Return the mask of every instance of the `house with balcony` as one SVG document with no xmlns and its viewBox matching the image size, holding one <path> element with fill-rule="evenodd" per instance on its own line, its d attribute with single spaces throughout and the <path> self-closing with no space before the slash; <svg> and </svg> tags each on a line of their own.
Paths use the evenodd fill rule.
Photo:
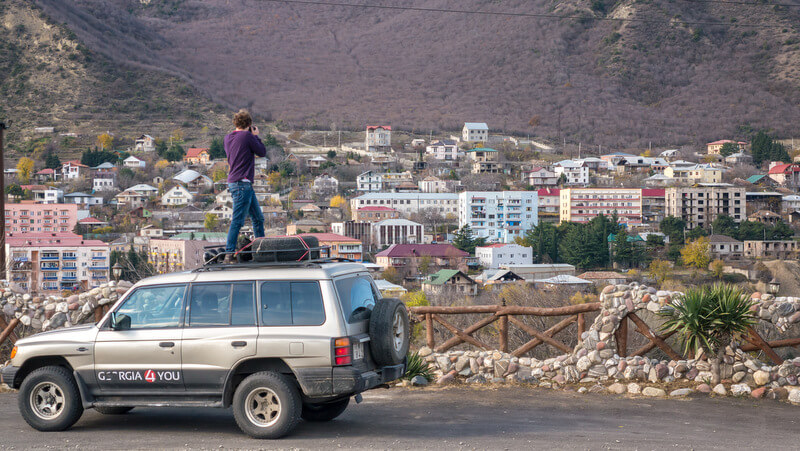
<svg viewBox="0 0 800 451">
<path fill-rule="evenodd" d="M 38 204 L 31 201 L 23 201 L 19 203 L 9 203 L 5 205 L 5 233 L 55 233 L 72 232 L 78 221 L 78 206 L 74 204 Z"/>
<path fill-rule="evenodd" d="M 471 164 L 471 172 L 475 174 L 488 173 L 505 173 L 505 165 L 500 162 L 500 157 L 499 153 L 496 149 L 483 147 L 478 147 L 466 151 L 465 153 Z"/>
<path fill-rule="evenodd" d="M 735 145 L 739 152 L 745 151 L 748 144 L 747 142 L 728 140 L 730 139 L 724 139 L 716 141 L 707 143 L 707 153 L 710 155 L 719 155 L 723 146 L 726 144 L 731 144 Z"/>
<path fill-rule="evenodd" d="M 362 192 L 380 192 L 383 188 L 383 178 L 382 174 L 371 171 L 367 171 L 357 176 L 356 190 Z"/>
<path fill-rule="evenodd" d="M 453 140 L 446 139 L 444 140 L 437 140 L 426 146 L 426 154 L 431 156 L 437 160 L 445 162 L 456 162 L 458 159 L 458 151 L 459 151 L 457 143 Z"/>
<path fill-rule="evenodd" d="M 569 188 L 560 190 L 560 222 L 571 222 L 584 223 L 588 222 L 593 218 L 600 215 L 609 216 L 616 214 L 620 222 L 629 225 L 636 225 L 641 224 L 643 220 L 642 189 L 636 188 Z"/>
<path fill-rule="evenodd" d="M 387 152 L 391 151 L 391 132 L 392 130 L 391 126 L 367 126 L 365 137 L 365 149 L 369 152 Z"/>
<path fill-rule="evenodd" d="M 30 191 L 33 197 L 33 202 L 43 204 L 57 204 L 63 202 L 63 191 L 60 189 L 45 185 L 21 185 L 22 190 Z"/>
<path fill-rule="evenodd" d="M 330 174 L 325 173 L 320 175 L 315 178 L 312 184 L 312 191 L 317 194 L 323 196 L 332 195 L 338 192 L 339 187 L 339 183 L 338 179 L 329 175 Z"/>
<path fill-rule="evenodd" d="M 81 163 L 77 160 L 72 160 L 62 163 L 62 169 L 61 167 L 62 178 L 66 180 L 72 180 L 77 179 L 87 174 L 89 167 Z"/>
<path fill-rule="evenodd" d="M 131 155 L 123 160 L 123 166 L 130 169 L 144 169 L 146 166 L 146 161 Z"/>
<path fill-rule="evenodd" d="M 589 185 L 589 181 L 590 169 L 584 162 L 572 160 L 562 160 L 554 165 L 554 172 L 559 179 L 563 176 L 566 185 L 585 187 Z"/>
<path fill-rule="evenodd" d="M 172 177 L 173 180 L 183 184 L 191 191 L 196 192 L 212 189 L 213 185 L 212 179 L 192 169 L 187 169 Z"/>
<path fill-rule="evenodd" d="M 485 268 L 496 269 L 502 266 L 525 265 L 531 265 L 533 262 L 533 248 L 511 243 L 496 243 L 485 246 L 476 247 L 475 254 L 478 260 L 479 264 Z"/>
<path fill-rule="evenodd" d="M 435 176 L 428 176 L 418 182 L 419 191 L 423 193 L 450 193 L 455 192 L 461 188 L 461 180 L 443 180 Z"/>
<path fill-rule="evenodd" d="M 457 269 L 462 268 L 466 270 L 469 254 L 456 248 L 450 244 L 395 244 L 376 254 L 376 263 L 384 269 L 393 268 L 405 268 L 411 271 L 418 271 L 421 262 L 426 262 L 431 267 L 435 267 Z"/>
<path fill-rule="evenodd" d="M 92 183 L 92 192 L 110 192 L 117 191 L 116 176 L 114 173 L 101 173 L 94 176 Z"/>
<path fill-rule="evenodd" d="M 518 237 L 522 237 L 526 231 L 538 225 L 538 193 L 534 191 L 466 191 L 458 194 L 459 206 L 459 227 L 470 226 L 474 236 L 486 238 L 490 242 L 511 243 Z"/>
<path fill-rule="evenodd" d="M 746 258 L 761 259 L 793 259 L 797 258 L 798 252 L 798 242 L 793 240 L 746 240 L 744 243 L 744 254 Z"/>
<path fill-rule="evenodd" d="M 560 194 L 560 190 L 557 188 L 542 188 L 537 191 L 538 197 L 538 219 L 545 222 L 554 223 L 559 222 Z"/>
<path fill-rule="evenodd" d="M 187 188 L 182 185 L 175 185 L 164 194 L 161 199 L 161 205 L 166 206 L 184 206 L 189 204 L 194 200 L 194 196 Z"/>
<path fill-rule="evenodd" d="M 556 188 L 559 176 L 554 172 L 542 167 L 535 167 L 523 173 L 523 180 L 527 182 L 528 185 L 541 188 Z"/>
<path fill-rule="evenodd" d="M 156 143 L 154 138 L 149 135 L 146 134 L 142 135 L 134 141 L 134 146 L 133 150 L 136 152 L 154 152 L 156 149 Z"/>
<path fill-rule="evenodd" d="M 140 192 L 130 189 L 120 193 L 115 196 L 116 204 L 118 210 L 134 210 L 138 208 L 143 207 L 148 203 L 149 196 Z"/>
<path fill-rule="evenodd" d="M 794 188 L 800 187 L 800 165 L 796 164 L 785 164 L 781 162 L 771 162 L 769 165 L 769 169 L 767 175 L 769 178 L 778 184 L 785 187 Z"/>
<path fill-rule="evenodd" d="M 11 261 L 6 271 L 6 278 L 24 290 L 34 293 L 53 293 L 65 290 L 87 290 L 99 286 L 108 281 L 109 271 L 109 245 L 99 240 L 85 240 L 82 236 L 69 232 L 59 233 L 29 233 L 17 235 L 10 233 L 6 238 L 6 253 Z"/>
<path fill-rule="evenodd" d="M 742 242 L 734 238 L 725 235 L 713 234 L 708 237 L 710 249 L 711 258 L 724 260 L 739 259 L 742 257 L 744 250 Z"/>
</svg>

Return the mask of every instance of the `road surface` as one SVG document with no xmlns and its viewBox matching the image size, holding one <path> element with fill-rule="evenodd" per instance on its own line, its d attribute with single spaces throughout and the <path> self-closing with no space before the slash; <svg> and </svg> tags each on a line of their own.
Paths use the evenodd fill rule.
<svg viewBox="0 0 800 451">
<path fill-rule="evenodd" d="M 358 449 L 709 449 L 796 449 L 800 420 L 800 408 L 771 400 L 697 398 L 690 400 L 627 398 L 605 395 L 580 394 L 522 387 L 506 387 L 497 389 L 454 388 L 417 390 L 407 389 L 375 390 L 365 394 L 363 403 L 351 406 L 340 418 L 328 423 L 301 423 L 292 435 L 279 441 L 261 441 L 248 438 L 239 431 L 229 409 L 138 408 L 123 416 L 103 416 L 90 409 L 70 431 L 55 433 L 39 433 L 29 428 L 17 413 L 17 394 L 0 394 L 0 449 L 56 448 L 103 449 L 181 448 Z"/>
</svg>

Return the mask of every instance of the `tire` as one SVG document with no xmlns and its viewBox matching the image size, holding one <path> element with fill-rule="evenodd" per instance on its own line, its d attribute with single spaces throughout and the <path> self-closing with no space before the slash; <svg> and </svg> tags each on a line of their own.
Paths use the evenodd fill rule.
<svg viewBox="0 0 800 451">
<path fill-rule="evenodd" d="M 372 311 L 369 325 L 370 347 L 373 360 L 380 366 L 398 365 L 405 361 L 409 349 L 410 341 L 409 318 L 407 310 L 403 302 L 395 298 L 385 298 L 378 301 Z"/>
<path fill-rule="evenodd" d="M 21 385 L 18 398 L 18 406 L 23 419 L 33 428 L 40 431 L 63 431 L 72 426 L 81 417 L 83 410 L 79 389 L 72 375 L 67 369 L 57 366 L 46 366 L 33 371 L 24 379 Z"/>
<path fill-rule="evenodd" d="M 113 407 L 97 406 L 93 409 L 101 414 L 108 415 L 119 415 L 127 413 L 135 407 Z"/>
<path fill-rule="evenodd" d="M 243 380 L 236 389 L 233 399 L 233 411 L 236 422 L 242 431 L 253 438 L 264 439 L 275 439 L 285 436 L 295 428 L 299 421 L 302 407 L 301 399 L 296 385 L 285 376 L 274 372 L 260 372 L 252 375 Z"/>
<path fill-rule="evenodd" d="M 304 403 L 302 409 L 301 417 L 305 420 L 311 422 L 323 422 L 332 420 L 342 414 L 348 406 L 350 399 L 349 397 L 329 403 Z"/>
</svg>

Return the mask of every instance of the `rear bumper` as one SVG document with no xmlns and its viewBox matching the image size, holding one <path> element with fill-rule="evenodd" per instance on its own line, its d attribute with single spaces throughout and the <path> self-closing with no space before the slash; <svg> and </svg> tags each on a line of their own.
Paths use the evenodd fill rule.
<svg viewBox="0 0 800 451">
<path fill-rule="evenodd" d="M 335 367 L 331 369 L 297 369 L 295 373 L 306 397 L 327 397 L 357 394 L 400 378 L 405 373 L 405 364 L 388 366 L 369 371 L 362 371 L 353 367 Z"/>
<path fill-rule="evenodd" d="M 20 368 L 11 365 L 7 365 L 9 366 L 3 367 L 0 371 L 0 382 L 6 384 L 12 388 L 18 388 L 14 386 L 14 382 L 16 375 Z"/>
</svg>

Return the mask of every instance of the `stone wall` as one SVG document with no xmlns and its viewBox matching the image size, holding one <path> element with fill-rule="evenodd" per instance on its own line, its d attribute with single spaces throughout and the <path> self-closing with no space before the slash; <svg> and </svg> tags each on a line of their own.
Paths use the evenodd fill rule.
<svg viewBox="0 0 800 451">
<path fill-rule="evenodd" d="M 65 297 L 53 295 L 47 296 L 34 296 L 16 291 L 8 286 L 0 286 L 0 311 L 7 322 L 14 318 L 18 318 L 23 326 L 23 335 L 61 328 L 92 321 L 96 307 L 115 303 L 133 284 L 126 281 L 115 282 L 111 281 L 99 287 L 86 292 Z"/>
<path fill-rule="evenodd" d="M 573 352 L 542 360 L 515 357 L 498 351 L 483 351 L 455 350 L 439 354 L 424 346 L 419 352 L 431 365 L 440 384 L 460 378 L 469 383 L 505 382 L 510 381 L 531 383 L 546 387 L 575 383 L 603 383 L 636 382 L 667 383 L 681 380 L 700 384 L 701 389 L 711 388 L 701 386 L 711 380 L 710 363 L 697 359 L 673 360 L 657 360 L 644 357 L 620 357 L 617 352 L 614 334 L 622 319 L 631 311 L 644 318 L 653 317 L 644 311 L 656 313 L 664 309 L 670 309 L 673 302 L 679 302 L 683 293 L 658 290 L 632 282 L 628 285 L 607 286 L 600 295 L 601 310 L 590 328 L 583 334 Z M 756 391 L 756 395 L 762 395 L 768 390 L 797 386 L 800 372 L 800 357 L 786 360 L 780 365 L 769 365 L 740 350 L 728 347 L 722 368 L 722 378 L 732 380 L 731 389 L 740 394 Z M 785 331 L 800 320 L 800 298 L 788 297 L 775 298 L 767 294 L 753 293 L 753 312 L 762 320 L 778 331 Z M 723 386 L 713 388 L 718 392 L 728 390 Z M 800 389 L 796 395 L 800 402 Z M 786 396 L 789 390 L 782 389 Z"/>
</svg>

